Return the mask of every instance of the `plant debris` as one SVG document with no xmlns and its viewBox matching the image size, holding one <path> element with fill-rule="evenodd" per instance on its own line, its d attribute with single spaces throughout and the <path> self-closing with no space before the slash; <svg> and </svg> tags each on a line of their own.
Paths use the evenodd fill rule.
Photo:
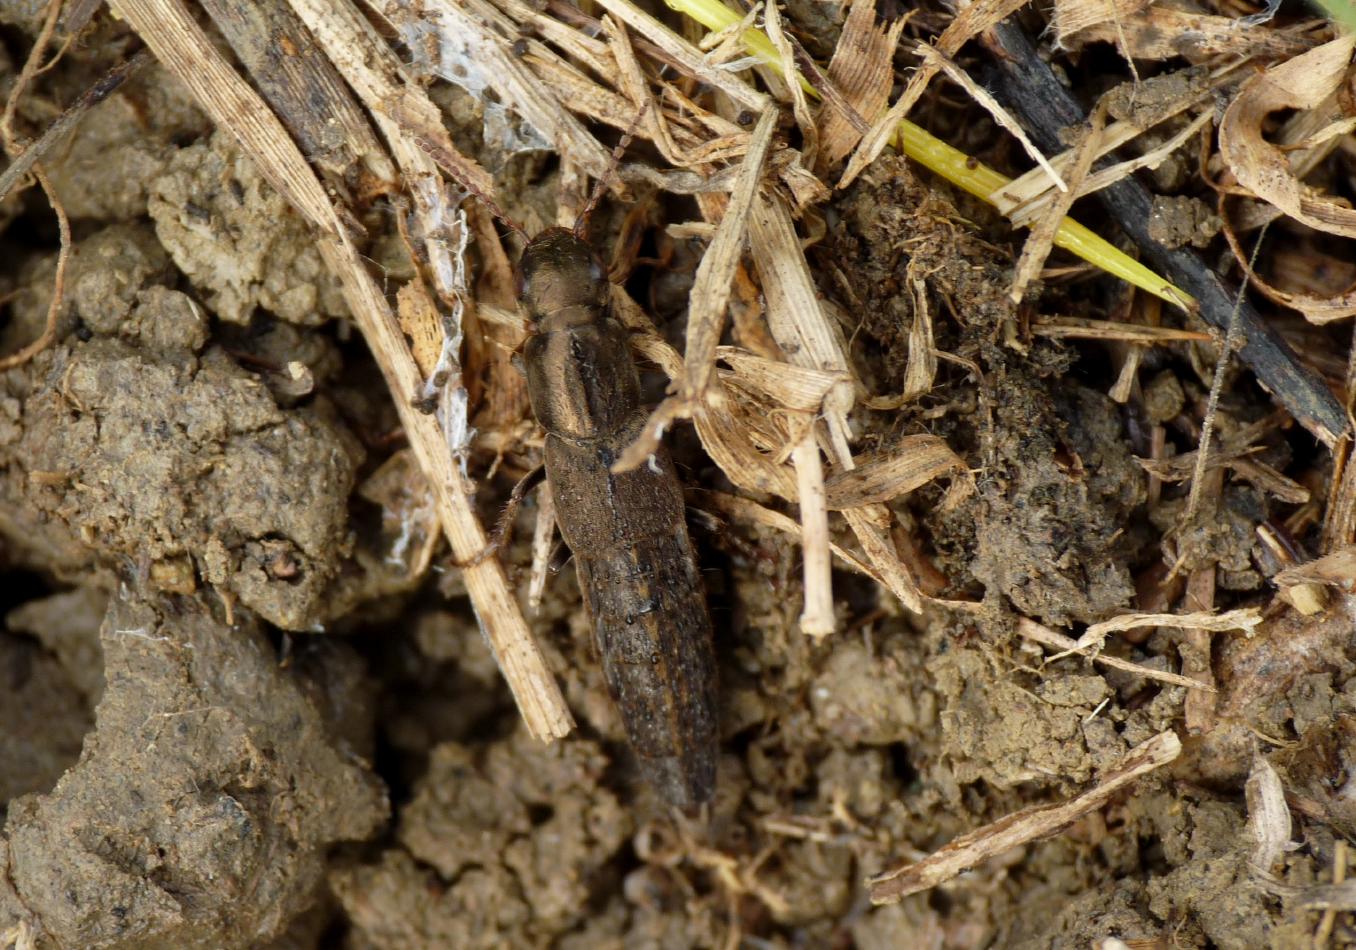
<svg viewBox="0 0 1356 950">
<path fill-rule="evenodd" d="M 50 0 L 0 4 L 0 565 L 6 572 L 0 713 L 0 947 L 446 946 L 1346 946 L 1356 940 L 1346 777 L 1356 765 L 1356 469 L 1352 469 L 1353 163 L 1353 37 L 1302 10 L 1207 2 L 1190 10 L 1136 0 L 891 4 L 468 0 Z M 607 262 L 609 306 L 641 363 L 645 428 L 599 470 L 604 479 L 650 464 L 662 443 L 677 464 L 717 636 L 720 752 L 715 797 L 699 815 L 674 813 L 641 781 L 554 530 L 558 502 L 536 486 L 544 448 L 516 362 L 536 326 L 517 311 L 514 263 L 525 239 L 554 224 L 578 230 Z"/>
</svg>

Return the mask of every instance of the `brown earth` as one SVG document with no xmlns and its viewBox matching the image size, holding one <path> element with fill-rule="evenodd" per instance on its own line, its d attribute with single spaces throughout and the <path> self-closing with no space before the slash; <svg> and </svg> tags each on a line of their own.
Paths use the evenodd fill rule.
<svg viewBox="0 0 1356 950">
<path fill-rule="evenodd" d="M 1216 511 L 1183 528 L 1179 487 L 1149 506 L 1144 427 L 1167 423 L 1176 450 L 1190 451 L 1214 356 L 1179 345 L 1145 354 L 1142 396 L 1123 406 L 1107 397 L 1115 348 L 1025 336 L 1031 314 L 1009 304 L 1010 238 L 995 220 L 886 155 L 833 204 L 830 236 L 813 251 L 823 292 L 838 303 L 860 377 L 877 393 L 899 390 L 914 313 L 907 280 L 926 274 L 944 365 L 934 391 L 902 411 L 855 411 L 863 449 L 925 431 L 944 437 L 977 473 L 977 492 L 950 510 L 931 486 L 892 505 L 953 598 L 980 602 L 979 612 L 908 613 L 887 593 L 847 571 L 835 574 L 841 632 L 817 643 L 801 633 L 799 550 L 770 529 L 693 519 L 718 632 L 723 746 L 718 797 L 706 822 L 670 816 L 639 781 L 590 644 L 572 570 L 554 574 L 532 623 L 581 728 L 550 747 L 527 738 L 445 551 L 424 571 L 409 471 L 386 390 L 300 220 L 156 66 L 90 113 L 47 167 L 76 230 L 57 341 L 25 365 L 0 373 L 0 559 L 6 627 L 0 638 L 0 947 L 148 947 L 737 946 L 1090 947 L 1111 936 L 1138 947 L 1309 947 L 1319 914 L 1256 884 L 1242 787 L 1258 749 L 1280 770 L 1297 820 L 1294 848 L 1273 871 L 1292 890 L 1329 880 L 1338 843 L 1356 833 L 1347 775 L 1356 764 L 1353 604 L 1343 596 L 1309 619 L 1277 605 L 1253 639 L 1219 635 L 1217 728 L 1188 740 L 1183 758 L 1060 836 L 1004 854 L 931 893 L 873 908 L 862 882 L 994 818 L 1081 791 L 1152 734 L 1182 726 L 1185 690 L 1071 657 L 1051 663 L 1013 632 L 1018 614 L 1073 630 L 1164 597 L 1162 537 L 1171 530 L 1183 570 L 1218 564 L 1219 608 L 1271 602 L 1255 528 L 1296 510 L 1244 482 L 1228 482 Z M 38 336 L 52 291 L 57 247 L 47 207 L 35 188 L 0 205 L 0 353 Z M 125 30 L 105 23 L 97 40 L 72 48 L 18 113 L 35 130 L 128 49 Z M 1325 495 L 1328 473 L 1307 436 L 1273 428 L 1257 456 Z M 486 451 L 471 458 L 487 523 L 536 451 L 530 439 L 501 459 Z M 1050 284 L 1041 309 L 1101 318 L 1121 303 L 1108 278 Z M 680 322 L 699 246 L 679 243 L 664 274 L 648 276 L 655 314 Z M 1183 633 L 1162 628 L 1108 641 L 1107 653 L 1176 671 Z M 1 4 L 0 92 L 11 82 L 36 23 L 25 4 Z M 504 178 L 522 185 L 507 200 L 549 222 L 547 161 L 524 155 Z M 1271 413 L 1270 399 L 1241 371 L 1224 393 L 1223 429 Z M 705 489 L 729 489 L 687 432 L 672 440 L 699 510 Z M 1164 228 L 1206 242 L 1213 223 L 1193 204 L 1164 205 Z M 529 500 L 505 557 L 525 596 L 534 503 Z M 399 270 L 390 220 L 374 213 L 372 258 Z M 440 92 L 464 128 L 476 123 L 475 103 Z M 1338 917 L 1333 945 L 1352 945 L 1350 915 Z"/>
</svg>

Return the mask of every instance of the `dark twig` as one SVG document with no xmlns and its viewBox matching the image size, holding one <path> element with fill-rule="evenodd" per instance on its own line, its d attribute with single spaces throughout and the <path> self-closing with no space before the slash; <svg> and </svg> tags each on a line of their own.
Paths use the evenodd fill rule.
<svg viewBox="0 0 1356 950">
<path fill-rule="evenodd" d="M 1235 292 L 1192 250 L 1167 248 L 1149 235 L 1152 194 L 1132 175 L 1096 193 L 1098 198 L 1156 269 L 1197 299 L 1203 319 L 1226 333 L 1233 318 L 1242 341 L 1239 356 L 1263 385 L 1316 438 L 1331 447 L 1347 433 L 1348 421 L 1343 407 L 1318 375 L 1305 366 L 1276 330 L 1245 299 L 1235 312 Z M 992 92 L 1021 118 L 1028 132 L 1043 149 L 1060 151 L 1058 134 L 1062 128 L 1085 123 L 1086 113 L 1038 54 L 1022 28 L 1010 20 L 994 28 L 987 36 L 1001 72 L 1001 81 L 992 83 Z"/>
<path fill-rule="evenodd" d="M 201 0 L 203 6 L 261 92 L 290 131 L 309 160 L 327 174 L 331 183 L 346 181 L 354 167 L 371 161 L 370 172 L 384 177 L 392 174 L 376 136 L 347 84 L 286 0 Z"/>
<path fill-rule="evenodd" d="M 143 49 L 124 62 L 113 68 L 88 89 L 68 108 L 63 112 L 39 138 L 18 155 L 0 175 L 0 201 L 4 198 L 32 167 L 77 124 L 81 117 L 92 107 L 105 99 L 144 65 L 152 60 L 152 54 L 147 50 Z"/>
</svg>

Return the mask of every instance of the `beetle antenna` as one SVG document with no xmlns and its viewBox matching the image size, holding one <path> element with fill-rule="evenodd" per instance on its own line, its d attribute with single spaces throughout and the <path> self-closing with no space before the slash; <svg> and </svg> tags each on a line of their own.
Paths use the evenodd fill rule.
<svg viewBox="0 0 1356 950">
<path fill-rule="evenodd" d="M 482 172 L 483 184 L 471 175 L 462 173 L 460 169 L 444 163 L 441 166 L 451 179 L 463 189 L 467 196 L 475 198 L 496 218 L 511 230 L 523 236 L 525 240 L 530 239 L 524 228 L 508 215 L 504 211 L 492 196 L 494 185 L 493 179 L 489 175 Z"/>
<path fill-rule="evenodd" d="M 603 193 L 615 178 L 624 152 L 628 148 L 641 121 L 649 108 L 648 99 L 640 108 L 628 126 L 619 142 L 612 152 L 610 164 L 602 176 L 598 178 L 587 202 L 577 218 L 572 230 L 576 236 L 583 237 L 587 228 L 588 219 L 598 203 Z"/>
<path fill-rule="evenodd" d="M 524 228 L 504 212 L 497 202 L 479 188 L 462 180 L 460 183 L 469 196 L 477 200 L 496 218 L 512 231 L 517 233 L 527 240 L 531 240 Z"/>
</svg>

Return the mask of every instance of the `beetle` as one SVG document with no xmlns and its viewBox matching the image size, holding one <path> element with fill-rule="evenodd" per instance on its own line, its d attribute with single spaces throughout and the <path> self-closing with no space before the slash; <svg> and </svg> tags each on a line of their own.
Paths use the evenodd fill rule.
<svg viewBox="0 0 1356 950">
<path fill-rule="evenodd" d="M 580 589 L 608 687 L 648 781 L 673 805 L 690 809 L 710 800 L 714 792 L 717 752 L 716 671 L 712 629 L 699 567 L 687 529 L 682 487 L 666 448 L 659 444 L 646 465 L 614 474 L 613 463 L 642 433 L 647 417 L 626 332 L 609 307 L 610 283 L 597 253 L 576 229 L 549 228 L 528 242 L 519 263 L 519 309 L 532 331 L 523 352 L 533 413 L 546 432 L 545 470 L 562 536 L 572 552 Z"/>
</svg>

